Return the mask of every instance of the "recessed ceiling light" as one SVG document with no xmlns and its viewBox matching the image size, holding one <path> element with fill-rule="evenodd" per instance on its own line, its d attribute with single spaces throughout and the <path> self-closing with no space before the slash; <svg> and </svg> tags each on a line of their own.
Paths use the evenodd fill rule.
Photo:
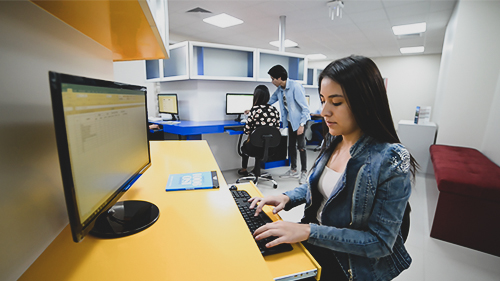
<svg viewBox="0 0 500 281">
<path fill-rule="evenodd" d="M 310 54 L 312 55 L 307 55 L 307 58 L 310 60 L 317 60 L 326 59 L 326 56 L 323 54 Z"/>
<path fill-rule="evenodd" d="M 400 52 L 403 54 L 418 53 L 423 53 L 424 51 L 424 46 L 419 46 L 417 47 L 412 47 L 400 48 Z"/>
<path fill-rule="evenodd" d="M 203 19 L 204 22 L 223 28 L 224 28 L 236 25 L 243 23 L 243 21 L 237 18 L 231 16 L 224 13 L 221 14 Z"/>
<path fill-rule="evenodd" d="M 426 30 L 426 23 L 424 22 L 422 23 L 411 24 L 405 25 L 393 26 L 392 29 L 394 34 L 397 35 L 413 34 L 425 32 Z"/>
<path fill-rule="evenodd" d="M 284 45 L 285 48 L 294 47 L 298 46 L 298 43 L 295 42 L 288 39 L 286 39 L 284 43 L 285 47 Z M 273 41 L 268 44 L 271 44 L 273 46 L 278 47 L 279 49 L 280 45 L 280 42 L 278 41 Z"/>
</svg>

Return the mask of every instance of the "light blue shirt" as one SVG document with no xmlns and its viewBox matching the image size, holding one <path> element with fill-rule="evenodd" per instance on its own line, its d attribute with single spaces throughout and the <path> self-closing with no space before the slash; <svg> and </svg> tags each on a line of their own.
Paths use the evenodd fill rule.
<svg viewBox="0 0 500 281">
<path fill-rule="evenodd" d="M 272 94 L 268 103 L 271 105 L 278 101 L 280 106 L 281 112 L 281 121 L 283 122 L 283 126 L 286 127 L 289 119 L 291 124 L 293 131 L 297 131 L 300 125 L 305 125 L 308 120 L 310 120 L 310 114 L 309 109 L 305 95 L 305 90 L 301 83 L 295 80 L 287 79 L 285 89 L 279 86 L 273 94 Z M 286 97 L 287 106 L 285 107 L 283 99 L 283 93 Z"/>
</svg>

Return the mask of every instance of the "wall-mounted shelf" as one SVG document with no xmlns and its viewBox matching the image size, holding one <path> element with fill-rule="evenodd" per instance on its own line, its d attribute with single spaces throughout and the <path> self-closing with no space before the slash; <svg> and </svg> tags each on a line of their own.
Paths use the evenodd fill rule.
<svg viewBox="0 0 500 281">
<path fill-rule="evenodd" d="M 304 55 L 271 51 L 245 47 L 208 43 L 187 41 L 170 46 L 170 58 L 167 60 L 156 60 L 146 61 L 147 82 L 175 81 L 188 79 L 209 80 L 250 81 L 258 81 L 269 82 L 271 81 L 267 72 L 271 67 L 277 64 L 281 64 L 288 70 L 290 79 L 299 80 L 305 84 L 307 77 L 306 69 L 307 65 L 307 60 Z"/>
<path fill-rule="evenodd" d="M 297 80 L 301 81 L 305 84 L 307 80 L 307 60 L 305 55 L 296 54 L 285 52 L 281 52 L 266 50 L 258 49 L 258 64 L 259 68 L 258 81 L 271 82 L 271 80 L 268 73 L 267 73 L 270 68 L 278 64 L 282 65 L 286 69 L 288 73 L 288 77 L 293 80 Z"/>
<path fill-rule="evenodd" d="M 189 57 L 188 42 L 184 42 L 176 44 L 169 46 L 170 54 L 169 59 L 151 60 L 146 60 L 146 77 L 149 82 L 174 81 L 184 80 L 189 79 Z"/>
<path fill-rule="evenodd" d="M 255 81 L 256 74 L 255 70 L 256 58 L 256 50 L 251 48 L 241 47 L 226 45 L 195 42 L 189 42 L 190 48 L 190 79 L 220 80 Z"/>
<path fill-rule="evenodd" d="M 307 83 L 303 86 L 306 88 L 318 88 L 318 79 L 320 74 L 323 70 L 324 69 L 312 68 L 307 68 Z"/>
<path fill-rule="evenodd" d="M 158 0 L 111 0 L 89 1 L 76 1 L 58 0 L 52 1 L 30 0 L 35 4 L 59 19 L 88 36 L 113 52 L 113 61 L 164 59 L 169 57 L 167 48 L 168 44 L 168 17 L 166 1 Z"/>
</svg>

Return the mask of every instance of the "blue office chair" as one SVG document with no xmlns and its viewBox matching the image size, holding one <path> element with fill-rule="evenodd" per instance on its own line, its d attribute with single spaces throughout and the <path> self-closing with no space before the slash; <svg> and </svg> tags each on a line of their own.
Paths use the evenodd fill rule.
<svg viewBox="0 0 500 281">
<path fill-rule="evenodd" d="M 236 184 L 246 180 L 249 181 L 253 181 L 256 185 L 260 179 L 270 181 L 273 183 L 273 188 L 277 188 L 278 184 L 272 177 L 272 175 L 268 173 L 261 174 L 261 168 L 260 166 L 261 162 L 265 162 L 268 160 L 270 148 L 276 147 L 279 145 L 281 138 L 281 133 L 277 128 L 268 126 L 262 126 L 257 128 L 250 134 L 249 138 L 252 145 L 262 149 L 258 151 L 256 155 L 247 155 L 255 158 L 255 167 L 250 175 L 237 179 Z M 238 146 L 238 154 L 243 157 L 243 153 L 241 150 L 241 143 L 243 135 L 240 135 Z"/>
</svg>

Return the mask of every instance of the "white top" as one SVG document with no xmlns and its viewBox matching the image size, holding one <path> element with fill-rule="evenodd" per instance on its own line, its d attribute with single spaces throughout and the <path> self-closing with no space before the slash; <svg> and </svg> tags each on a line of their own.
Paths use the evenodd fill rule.
<svg viewBox="0 0 500 281">
<path fill-rule="evenodd" d="M 326 166 L 319 180 L 318 185 L 319 190 L 323 197 L 320 207 L 317 214 L 317 219 L 321 225 L 321 216 L 323 209 L 331 194 L 335 192 L 341 186 L 336 184 L 341 177 L 342 173 L 337 172 L 333 170 Z"/>
</svg>

